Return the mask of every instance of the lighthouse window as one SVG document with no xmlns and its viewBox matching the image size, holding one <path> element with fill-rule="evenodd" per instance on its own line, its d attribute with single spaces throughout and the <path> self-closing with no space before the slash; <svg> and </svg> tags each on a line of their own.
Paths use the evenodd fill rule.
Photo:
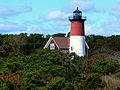
<svg viewBox="0 0 120 90">
<path fill-rule="evenodd" d="M 73 51 L 73 47 L 71 45 L 71 51 Z"/>
<path fill-rule="evenodd" d="M 50 49 L 53 50 L 55 49 L 55 44 L 53 43 L 50 44 Z"/>
</svg>

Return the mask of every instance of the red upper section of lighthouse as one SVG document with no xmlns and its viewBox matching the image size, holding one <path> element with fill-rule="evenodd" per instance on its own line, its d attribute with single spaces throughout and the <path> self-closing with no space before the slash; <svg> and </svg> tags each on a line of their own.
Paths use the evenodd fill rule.
<svg viewBox="0 0 120 90">
<path fill-rule="evenodd" d="M 73 13 L 73 17 L 70 17 L 69 19 L 71 22 L 71 27 L 70 36 L 84 36 L 85 35 L 84 32 L 84 22 L 86 19 L 87 18 L 83 18 L 82 13 L 77 7 L 77 11 L 76 9 Z"/>
<path fill-rule="evenodd" d="M 84 36 L 84 22 L 82 21 L 83 22 L 79 21 L 71 21 L 71 27 L 70 36 Z"/>
</svg>

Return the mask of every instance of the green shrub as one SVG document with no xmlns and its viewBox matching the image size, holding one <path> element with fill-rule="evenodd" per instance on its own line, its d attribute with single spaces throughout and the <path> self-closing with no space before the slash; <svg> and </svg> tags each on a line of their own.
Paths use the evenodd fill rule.
<svg viewBox="0 0 120 90">
<path fill-rule="evenodd" d="M 47 87 L 38 87 L 34 90 L 48 90 Z"/>
<path fill-rule="evenodd" d="M 91 71 L 103 74 L 106 74 L 113 73 L 118 69 L 120 65 L 117 60 L 110 59 L 100 58 L 102 59 L 98 59 L 93 65 L 92 64 L 90 68 L 91 70 Z"/>
<path fill-rule="evenodd" d="M 82 80 L 80 84 L 80 88 L 84 90 L 93 89 L 100 88 L 104 86 L 104 84 L 101 79 L 100 75 L 98 74 L 93 73 L 93 74 L 88 75 L 85 80 Z"/>
<path fill-rule="evenodd" d="M 66 81 L 63 77 L 55 77 L 54 79 L 50 81 L 47 85 L 47 88 L 50 90 L 68 90 L 70 85 L 70 83 Z"/>
<path fill-rule="evenodd" d="M 120 77 L 120 72 L 118 73 L 112 74 L 115 76 Z"/>
</svg>

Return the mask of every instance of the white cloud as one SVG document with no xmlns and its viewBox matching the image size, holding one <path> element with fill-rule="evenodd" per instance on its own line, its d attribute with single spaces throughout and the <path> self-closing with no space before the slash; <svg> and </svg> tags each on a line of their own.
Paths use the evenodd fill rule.
<svg viewBox="0 0 120 90">
<path fill-rule="evenodd" d="M 113 35 L 120 35 L 120 32 L 116 32 L 118 33 L 113 33 Z"/>
<path fill-rule="evenodd" d="M 112 15 L 116 16 L 120 16 L 120 3 L 116 3 L 118 4 L 113 5 L 111 12 Z"/>
<path fill-rule="evenodd" d="M 24 6 L 19 9 L 15 9 L 5 8 L 0 8 L 0 18 L 5 18 L 11 16 L 17 15 L 23 13 L 32 11 L 32 8 L 28 6 Z"/>
<path fill-rule="evenodd" d="M 42 28 L 38 27 L 40 28 L 35 27 L 31 27 L 27 29 L 26 32 L 27 33 L 29 34 L 36 33 L 44 34 L 44 30 L 43 32 Z"/>
<path fill-rule="evenodd" d="M 92 35 L 90 34 L 101 35 L 105 35 L 104 30 L 103 28 L 94 26 L 86 26 L 85 31 L 86 31 L 86 35 Z"/>
<path fill-rule="evenodd" d="M 90 26 L 86 26 L 85 31 L 86 29 L 86 34 L 88 35 L 92 34 L 99 35 L 104 35 L 108 36 L 113 35 L 120 35 L 120 19 L 114 20 L 116 19 L 109 19 L 107 20 L 99 25 L 99 26 L 92 25 Z"/>
<path fill-rule="evenodd" d="M 69 12 L 73 11 L 76 7 L 79 7 L 81 11 L 88 13 L 93 12 L 91 13 L 95 12 L 93 13 L 98 13 L 105 12 L 105 10 L 103 10 L 103 9 L 98 7 L 93 3 L 88 1 L 76 0 L 72 0 L 69 5 L 62 9 L 65 10 L 63 11 Z"/>
<path fill-rule="evenodd" d="M 67 13 L 57 10 L 58 11 L 54 11 L 49 13 L 45 16 L 45 18 L 50 20 L 53 19 L 63 19 L 68 18 L 68 16 L 72 15 L 68 13 Z"/>
<path fill-rule="evenodd" d="M 106 21 L 102 23 L 101 27 L 104 28 L 106 34 L 109 33 L 110 34 L 119 33 L 120 31 L 120 19 L 108 19 L 110 20 L 106 20 Z"/>
<path fill-rule="evenodd" d="M 120 35 L 120 17 L 119 19 L 120 13 L 120 3 L 118 3 L 112 6 L 114 7 L 111 8 L 111 12 L 110 13 L 108 13 L 114 15 L 109 17 L 111 18 L 107 18 L 104 22 L 100 23 L 99 22 L 99 26 L 95 26 L 95 24 L 91 24 L 91 26 L 89 25 L 90 26 L 86 28 L 87 30 L 86 29 L 87 34 L 91 34 L 104 35 L 110 36 L 111 35 Z M 112 17 L 115 16 L 117 17 Z"/>
<path fill-rule="evenodd" d="M 61 26 L 68 26 L 69 25 L 69 21 L 57 21 L 56 23 L 58 27 L 58 25 Z"/>
<path fill-rule="evenodd" d="M 4 23 L 0 22 L 0 32 L 4 33 L 5 31 L 5 33 L 14 32 L 20 31 L 21 32 L 26 30 L 27 28 L 25 26 L 14 23 L 10 23 L 2 22 Z"/>
</svg>

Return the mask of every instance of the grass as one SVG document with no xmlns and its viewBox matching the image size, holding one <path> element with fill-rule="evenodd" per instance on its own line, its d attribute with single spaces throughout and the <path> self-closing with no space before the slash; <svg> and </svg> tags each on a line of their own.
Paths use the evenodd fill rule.
<svg viewBox="0 0 120 90">
<path fill-rule="evenodd" d="M 103 76 L 102 79 L 106 84 L 104 88 L 104 90 L 120 90 L 120 77 L 112 76 Z"/>
</svg>

